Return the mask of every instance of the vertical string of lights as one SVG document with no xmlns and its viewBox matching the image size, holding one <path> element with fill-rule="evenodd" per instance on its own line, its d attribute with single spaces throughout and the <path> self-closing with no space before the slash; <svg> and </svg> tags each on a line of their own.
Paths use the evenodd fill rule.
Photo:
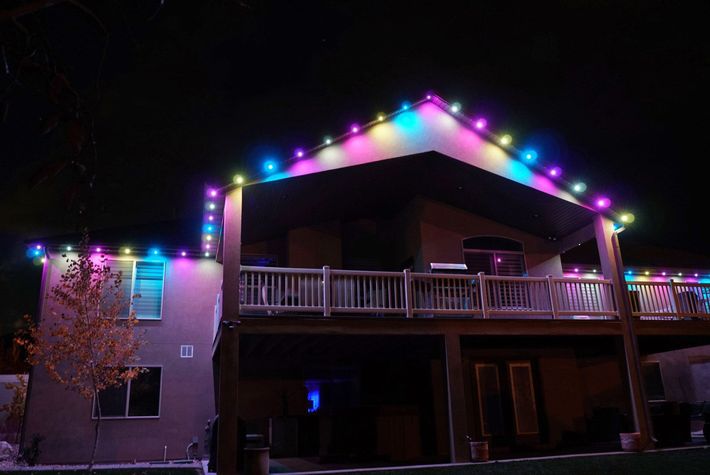
<svg viewBox="0 0 710 475">
<path fill-rule="evenodd" d="M 203 257 L 209 257 L 215 254 L 219 233 L 223 219 L 223 205 L 224 197 L 218 188 L 211 187 L 205 187 L 204 195 L 205 197 L 203 212 L 201 242 L 201 249 Z"/>
</svg>

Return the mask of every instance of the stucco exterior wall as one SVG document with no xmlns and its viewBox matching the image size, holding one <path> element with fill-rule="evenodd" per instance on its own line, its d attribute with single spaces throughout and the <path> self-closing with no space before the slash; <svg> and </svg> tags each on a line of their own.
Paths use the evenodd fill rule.
<svg viewBox="0 0 710 475">
<path fill-rule="evenodd" d="M 329 223 L 323 225 L 293 229 L 288 232 L 288 267 L 305 268 L 319 268 L 326 265 L 336 268 L 342 267 L 342 243 L 340 227 L 337 223 Z"/>
<path fill-rule="evenodd" d="M 184 458 L 186 447 L 195 435 L 199 438 L 201 451 L 206 421 L 214 416 L 214 403 L 211 360 L 212 322 L 216 295 L 219 290 L 221 279 L 221 266 L 212 260 L 202 259 L 177 258 L 166 260 L 162 316 L 162 321 L 141 321 L 137 329 L 144 330 L 146 343 L 140 352 L 141 363 L 147 366 L 162 366 L 162 385 L 160 399 L 160 417 L 150 419 L 118 419 L 102 421 L 97 461 L 162 460 L 165 445 L 168 459 Z M 80 463 L 88 461 L 93 439 L 93 422 L 91 416 L 91 402 L 51 381 L 42 367 L 35 367 L 32 373 L 25 431 L 26 440 L 36 433 L 44 437 L 41 447 L 41 463 Z M 58 281 L 67 264 L 60 255 L 46 261 L 44 292 Z M 180 345 L 194 345 L 193 358 L 180 358 Z M 41 316 L 43 320 L 51 318 L 49 305 L 44 304 Z"/>
<path fill-rule="evenodd" d="M 463 263 L 463 252 L 462 243 L 463 239 L 474 236 L 499 236 L 520 241 L 523 245 L 527 268 L 530 275 L 545 275 L 562 276 L 562 268 L 557 244 L 519 230 L 445 204 L 429 200 L 422 200 L 419 217 L 421 228 L 422 253 L 425 266 L 432 262 Z"/>
<path fill-rule="evenodd" d="M 475 370 L 475 363 L 491 363 L 499 365 L 502 372 L 507 363 L 519 361 L 532 362 L 540 426 L 540 436 L 526 441 L 524 437 L 518 436 L 520 443 L 532 443 L 541 447 L 552 448 L 573 444 L 587 437 L 595 408 L 616 408 L 621 415 L 628 410 L 622 377 L 618 365 L 618 355 L 606 354 L 591 358 L 577 354 L 574 347 L 558 343 L 548 347 L 531 339 L 519 348 L 478 347 L 476 343 L 464 343 L 462 349 L 464 365 L 466 402 L 469 432 L 476 437 L 483 438 Z M 507 396 L 507 389 L 503 380 L 507 376 L 500 373 L 503 393 Z M 512 412 L 508 412 L 506 417 L 513 418 Z"/>
<path fill-rule="evenodd" d="M 462 239 L 474 236 L 501 236 L 522 242 L 524 249 L 528 274 L 532 276 L 563 276 L 558 244 L 451 206 L 421 197 L 413 200 L 392 217 L 387 219 L 363 219 L 339 223 L 326 223 L 310 226 L 305 226 L 290 230 L 285 238 L 288 256 L 287 263 L 278 263 L 291 267 L 318 268 L 328 264 L 332 268 L 344 268 L 364 270 L 403 270 L 403 266 L 411 267 L 418 272 L 427 272 L 430 262 L 463 263 Z M 245 252 L 267 252 L 270 247 L 265 243 L 254 243 L 244 247 Z"/>
<path fill-rule="evenodd" d="M 642 358 L 642 362 L 659 362 L 666 399 L 667 401 L 690 402 L 710 401 L 710 345 L 706 345 L 647 355 Z"/>
</svg>

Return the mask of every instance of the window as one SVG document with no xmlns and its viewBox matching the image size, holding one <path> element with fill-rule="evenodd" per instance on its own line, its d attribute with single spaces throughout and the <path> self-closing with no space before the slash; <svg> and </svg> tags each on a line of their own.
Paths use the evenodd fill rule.
<svg viewBox="0 0 710 475">
<path fill-rule="evenodd" d="M 480 414 L 482 426 L 483 436 L 499 435 L 503 434 L 505 430 L 498 367 L 494 364 L 476 364 L 475 367 Z"/>
<path fill-rule="evenodd" d="M 148 367 L 134 379 L 120 386 L 106 389 L 99 393 L 102 418 L 160 417 L 160 400 L 162 367 Z M 94 403 L 93 416 L 95 419 L 98 414 L 98 406 Z"/>
<path fill-rule="evenodd" d="M 109 264 L 113 272 L 120 272 L 122 277 L 121 287 L 125 298 L 129 303 L 132 296 L 141 295 L 132 300 L 132 307 L 126 306 L 122 318 L 127 318 L 131 309 L 134 310 L 138 319 L 155 320 L 160 320 L 162 316 L 163 287 L 165 268 L 164 262 L 125 260 L 111 260 Z"/>
<path fill-rule="evenodd" d="M 181 345 L 180 350 L 180 357 L 183 358 L 192 358 L 193 356 L 193 349 L 194 349 L 193 345 Z"/>
<path fill-rule="evenodd" d="M 483 236 L 470 238 L 463 240 L 464 260 L 470 273 L 484 272 L 488 275 L 509 276 L 526 276 L 526 269 L 522 244 L 514 240 L 498 237 Z"/>
<path fill-rule="evenodd" d="M 508 366 L 512 392 L 516 431 L 518 435 L 538 434 L 539 430 L 538 425 L 537 411 L 532 378 L 532 370 L 529 362 L 521 362 L 519 363 L 509 363 Z"/>
<path fill-rule="evenodd" d="M 650 401 L 662 401 L 666 399 L 663 381 L 659 362 L 646 362 L 641 364 L 643 382 L 647 398 Z"/>
</svg>

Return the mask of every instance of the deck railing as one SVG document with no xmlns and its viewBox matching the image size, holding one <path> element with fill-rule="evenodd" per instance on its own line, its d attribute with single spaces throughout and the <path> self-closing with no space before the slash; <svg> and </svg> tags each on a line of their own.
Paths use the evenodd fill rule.
<svg viewBox="0 0 710 475">
<path fill-rule="evenodd" d="M 439 274 L 405 272 L 384 272 L 320 269 L 306 269 L 242 266 L 240 284 L 240 308 L 243 313 L 347 315 L 402 315 L 407 317 L 462 316 L 485 318 L 584 318 L 613 319 L 619 317 L 611 281 L 603 280 L 538 277 L 511 277 L 489 276 L 482 273 L 473 275 Z"/>
<path fill-rule="evenodd" d="M 710 285 L 698 283 L 677 283 L 672 280 L 665 282 L 631 282 L 627 283 L 631 305 L 632 315 L 643 320 L 673 320 L 691 318 L 701 318 L 710 319 Z"/>
</svg>

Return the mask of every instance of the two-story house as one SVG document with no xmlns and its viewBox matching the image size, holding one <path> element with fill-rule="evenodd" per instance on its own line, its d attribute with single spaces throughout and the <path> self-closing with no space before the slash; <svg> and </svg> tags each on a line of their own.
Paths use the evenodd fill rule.
<svg viewBox="0 0 710 475">
<path fill-rule="evenodd" d="M 468 439 L 489 441 L 492 456 L 569 448 L 600 450 L 618 445 L 619 432 L 639 432 L 642 448 L 650 445 L 651 426 L 641 367 L 642 348 L 667 350 L 706 343 L 710 332 L 707 286 L 701 283 L 626 282 L 617 235 L 634 217 L 530 149 L 517 148 L 509 134 L 496 134 L 483 118 L 469 118 L 460 107 L 433 94 L 365 124 L 353 124 L 343 136 L 328 138 L 311 150 L 298 149 L 288 161 L 267 160 L 258 180 L 238 175 L 230 186 L 206 189 L 201 249 L 188 252 L 176 247 L 152 255 L 147 241 L 126 250 L 117 240 L 100 250 L 130 275 L 132 288 L 159 283 L 162 298 L 134 304 L 149 336 L 142 362 L 152 368 L 144 380 L 116 391 L 116 416 L 106 423 L 107 432 L 99 456 L 105 460 L 178 458 L 209 417 L 219 414 L 217 453 L 219 473 L 234 473 L 245 434 L 261 434 L 273 457 L 303 457 L 325 462 L 416 463 L 469 460 Z M 47 437 L 46 460 L 78 461 L 87 450 L 81 443 L 92 422 L 91 403 L 73 399 L 56 408 L 56 386 L 34 370 L 25 436 L 38 431 Z M 585 242 L 593 242 L 599 266 L 584 277 L 564 268 L 561 255 Z M 59 242 L 41 248 L 45 256 L 44 292 L 63 267 Z"/>
</svg>

